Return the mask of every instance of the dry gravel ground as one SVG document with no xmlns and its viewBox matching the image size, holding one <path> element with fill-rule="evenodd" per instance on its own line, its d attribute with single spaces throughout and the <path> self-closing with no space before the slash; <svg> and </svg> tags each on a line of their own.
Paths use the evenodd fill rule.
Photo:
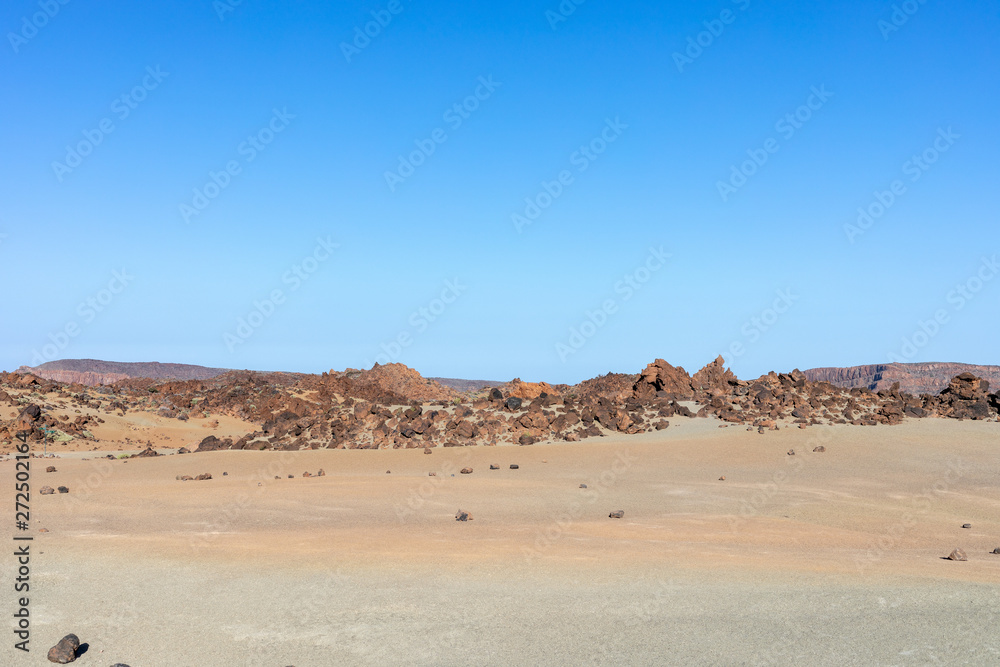
<svg viewBox="0 0 1000 667">
<path fill-rule="evenodd" d="M 72 452 L 54 462 L 59 472 L 43 473 L 48 462 L 34 461 L 33 487 L 69 485 L 70 495 L 32 496 L 34 547 L 32 583 L 33 649 L 29 657 L 13 650 L 10 635 L 0 649 L 0 664 L 46 664 L 46 649 L 71 631 L 90 647 L 78 665 L 186 666 L 435 665 L 979 665 L 1000 664 L 1000 556 L 987 553 L 1000 544 L 1000 429 L 997 423 L 913 420 L 896 427 L 818 427 L 759 434 L 709 420 L 677 419 L 666 432 L 525 447 L 379 451 L 221 452 L 102 463 Z M 0 486 L 13 497 L 13 465 L 0 461 Z M 941 560 L 956 546 L 968 552 L 968 563 Z M 178 482 L 175 475 L 212 472 L 210 481 Z M 474 515 L 470 523 L 453 520 L 459 507 Z M 15 596 L 8 586 L 4 607 L 13 610 Z M 9 582 L 13 558 L 0 563 Z M 621 521 L 606 517 L 617 508 L 626 511 Z M 323 467 L 326 477 L 301 478 Z"/>
</svg>

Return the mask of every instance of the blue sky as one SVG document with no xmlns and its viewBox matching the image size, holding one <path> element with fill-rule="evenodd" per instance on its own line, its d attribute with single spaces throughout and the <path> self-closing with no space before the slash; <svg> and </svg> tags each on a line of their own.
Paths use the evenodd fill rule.
<svg viewBox="0 0 1000 667">
<path fill-rule="evenodd" d="M 722 353 L 741 378 L 776 370 L 899 360 L 997 363 L 1000 284 L 993 261 L 998 248 L 998 2 L 872 2 L 774 3 L 751 0 L 677 3 L 536 1 L 500 3 L 377 2 L 177 2 L 166 5 L 14 0 L 2 8 L 0 143 L 0 267 L 5 285 L 0 367 L 80 357 L 312 372 L 399 360 L 427 375 L 574 382 L 610 371 L 635 372 L 659 356 L 693 371 Z"/>
</svg>

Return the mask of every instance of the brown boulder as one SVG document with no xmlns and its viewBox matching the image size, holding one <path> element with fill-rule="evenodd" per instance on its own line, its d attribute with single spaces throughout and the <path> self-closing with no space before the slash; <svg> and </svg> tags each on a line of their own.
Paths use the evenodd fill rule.
<svg viewBox="0 0 1000 667">
<path fill-rule="evenodd" d="M 48 486 L 42 486 L 39 492 L 42 495 L 50 495 L 55 493 L 55 491 L 52 487 Z"/>
<path fill-rule="evenodd" d="M 45 472 L 50 473 L 57 472 L 55 466 L 48 466 L 45 471 Z"/>
<path fill-rule="evenodd" d="M 957 561 L 967 561 L 967 557 L 964 551 L 961 549 L 955 548 L 947 558 L 948 560 Z"/>
<path fill-rule="evenodd" d="M 80 642 L 78 638 L 75 634 L 68 634 L 49 650 L 47 656 L 50 662 L 61 664 L 68 664 L 76 659 L 76 653 L 80 646 Z"/>
<path fill-rule="evenodd" d="M 633 387 L 633 396 L 638 399 L 650 399 L 658 392 L 662 391 L 674 395 L 681 400 L 688 400 L 693 398 L 693 390 L 691 378 L 682 367 L 675 367 L 662 359 L 657 359 L 643 370 Z"/>
<path fill-rule="evenodd" d="M 472 474 L 474 469 L 467 467 L 460 470 L 461 475 L 462 474 Z"/>
<path fill-rule="evenodd" d="M 708 396 L 717 396 L 728 393 L 731 385 L 737 384 L 738 380 L 735 374 L 725 367 L 725 361 L 721 355 L 716 360 L 701 369 L 691 377 L 690 384 L 695 393 L 703 397 Z"/>
<path fill-rule="evenodd" d="M 614 518 L 618 519 L 623 518 L 624 514 L 623 510 L 612 511 L 609 515 L 608 514 L 609 518 Z"/>
</svg>

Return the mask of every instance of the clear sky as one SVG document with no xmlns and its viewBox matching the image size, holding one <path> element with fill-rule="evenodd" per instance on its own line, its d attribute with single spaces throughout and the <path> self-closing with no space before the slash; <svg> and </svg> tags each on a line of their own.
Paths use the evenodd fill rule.
<svg viewBox="0 0 1000 667">
<path fill-rule="evenodd" d="M 430 376 L 574 382 L 606 372 L 636 372 L 657 356 L 693 371 L 722 353 L 741 378 L 776 370 L 898 361 L 999 363 L 1000 279 L 998 233 L 1000 19 L 997 2 L 765 2 L 754 0 L 663 3 L 553 0 L 456 3 L 408 0 L 348 2 L 183 1 L 160 3 L 11 0 L 1 9 L 0 270 L 4 284 L 0 369 L 59 358 L 196 363 L 210 366 L 315 372 L 399 360 Z"/>
</svg>

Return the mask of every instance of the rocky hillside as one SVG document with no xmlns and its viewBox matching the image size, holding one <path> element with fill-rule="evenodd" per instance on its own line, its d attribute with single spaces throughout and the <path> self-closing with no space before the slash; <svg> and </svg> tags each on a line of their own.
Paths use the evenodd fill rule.
<svg viewBox="0 0 1000 667">
<path fill-rule="evenodd" d="M 156 380 L 207 380 L 224 373 L 228 370 L 194 365 L 152 362 L 115 362 L 87 359 L 68 359 L 48 362 L 36 367 L 23 366 L 17 370 L 21 373 L 31 373 L 45 379 L 66 383 L 76 383 L 88 386 L 109 385 L 128 378 L 146 378 Z"/>
<path fill-rule="evenodd" d="M 269 449 L 292 450 L 327 448 L 370 449 L 512 444 L 529 445 L 541 441 L 573 441 L 615 433 L 627 435 L 665 429 L 671 417 L 714 417 L 727 424 L 763 433 L 789 427 L 805 428 L 835 424 L 862 426 L 895 425 L 906 419 L 947 418 L 998 421 L 1000 394 L 989 394 L 990 382 L 967 372 L 953 377 L 939 394 L 918 396 L 902 391 L 899 382 L 875 393 L 866 387 L 843 388 L 826 381 L 814 382 L 798 370 L 786 374 L 770 373 L 750 382 L 738 379 L 720 357 L 692 375 L 659 358 L 637 374 L 609 374 L 571 386 L 515 381 L 475 393 L 460 394 L 401 364 L 377 365 L 368 371 L 350 370 L 316 375 L 231 371 L 206 380 L 171 380 L 164 382 L 134 378 L 95 388 L 52 381 L 29 373 L 0 373 L 0 404 L 17 407 L 11 419 L 0 422 L 0 441 L 10 442 L 19 431 L 29 438 L 93 438 L 93 423 L 101 424 L 101 417 L 53 418 L 54 406 L 88 408 L 106 414 L 153 413 L 162 418 L 184 420 L 230 414 L 257 426 L 240 438 L 206 437 L 197 449 Z"/>
<path fill-rule="evenodd" d="M 993 387 L 1000 386 L 1000 366 L 991 366 L 954 363 L 902 363 L 867 365 L 842 368 L 817 368 L 804 371 L 806 378 L 814 382 L 828 382 L 834 385 L 847 388 L 866 387 L 874 392 L 889 388 L 898 381 L 900 391 L 917 395 L 926 393 L 935 395 L 946 388 L 952 378 L 963 373 L 969 373 L 989 381 Z"/>
</svg>

